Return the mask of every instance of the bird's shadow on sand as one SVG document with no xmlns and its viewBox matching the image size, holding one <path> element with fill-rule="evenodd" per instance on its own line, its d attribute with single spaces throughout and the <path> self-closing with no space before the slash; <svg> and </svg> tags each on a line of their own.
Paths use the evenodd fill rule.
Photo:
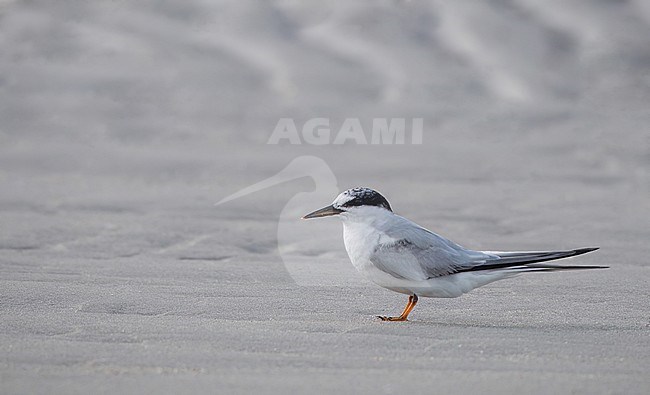
<svg viewBox="0 0 650 395">
<path fill-rule="evenodd" d="M 486 322 L 460 322 L 420 319 L 414 318 L 404 322 L 387 322 L 375 317 L 374 323 L 378 325 L 396 325 L 402 327 L 429 327 L 446 328 L 469 329 L 484 329 L 507 330 L 555 331 L 561 330 L 590 331 L 613 331 L 643 329 L 640 327 L 620 327 L 611 325 L 585 324 L 528 324 L 523 322 L 519 323 L 497 324 Z"/>
</svg>

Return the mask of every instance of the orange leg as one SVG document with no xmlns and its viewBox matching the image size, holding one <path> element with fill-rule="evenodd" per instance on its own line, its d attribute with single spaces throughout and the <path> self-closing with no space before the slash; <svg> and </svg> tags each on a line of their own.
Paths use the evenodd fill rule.
<svg viewBox="0 0 650 395">
<path fill-rule="evenodd" d="M 400 316 L 396 317 L 382 316 L 376 316 L 383 321 L 407 321 L 408 316 L 413 309 L 416 305 L 418 301 L 417 295 L 409 296 L 409 300 L 406 306 Z"/>
</svg>

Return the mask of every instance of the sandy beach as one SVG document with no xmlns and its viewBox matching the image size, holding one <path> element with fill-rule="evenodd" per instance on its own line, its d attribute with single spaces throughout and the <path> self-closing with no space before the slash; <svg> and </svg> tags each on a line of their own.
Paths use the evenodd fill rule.
<svg viewBox="0 0 650 395">
<path fill-rule="evenodd" d="M 495 1 L 481 2 L 336 2 L 328 5 L 287 1 L 267 2 L 0 2 L 0 359 L 0 394 L 270 393 L 416 393 L 647 394 L 650 387 L 650 200 L 650 7 L 642 0 L 625 2 Z M 364 281 L 346 257 L 339 220 L 300 221 L 299 216 L 330 203 L 338 192 L 360 184 L 383 192 L 396 212 L 467 247 L 480 250 L 542 250 L 600 246 L 600 250 L 562 263 L 611 266 L 609 270 L 532 274 L 497 282 L 455 299 L 422 299 L 406 323 L 382 323 L 374 316 L 400 313 L 407 298 Z M 347 118 L 359 119 L 369 143 L 373 119 L 423 119 L 422 144 L 322 144 L 267 143 L 280 118 L 291 118 L 299 128 L 312 118 L 327 118 L 333 139 Z M 216 202 L 269 178 L 265 187 L 215 206 Z"/>
</svg>

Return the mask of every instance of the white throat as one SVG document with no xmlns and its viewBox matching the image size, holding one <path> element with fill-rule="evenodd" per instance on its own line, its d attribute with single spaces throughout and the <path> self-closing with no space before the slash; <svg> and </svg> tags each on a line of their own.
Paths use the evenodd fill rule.
<svg viewBox="0 0 650 395">
<path fill-rule="evenodd" d="M 372 206 L 361 206 L 351 208 L 346 212 L 340 214 L 343 223 L 344 239 L 345 248 L 354 266 L 362 273 L 366 272 L 368 268 L 364 267 L 369 263 L 369 258 L 379 244 L 393 240 L 385 233 L 384 229 L 390 228 L 390 223 L 395 220 L 395 214 L 383 208 Z"/>
<path fill-rule="evenodd" d="M 344 212 L 339 215 L 342 220 L 344 225 L 348 224 L 349 225 L 357 223 L 362 223 L 374 226 L 380 226 L 391 220 L 396 215 L 392 212 L 381 207 L 371 206 L 361 206 L 357 207 L 353 207 L 349 208 Z"/>
</svg>

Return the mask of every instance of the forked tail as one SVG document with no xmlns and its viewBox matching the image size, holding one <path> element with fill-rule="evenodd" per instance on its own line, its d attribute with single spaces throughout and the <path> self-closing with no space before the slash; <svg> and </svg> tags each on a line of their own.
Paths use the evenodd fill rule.
<svg viewBox="0 0 650 395">
<path fill-rule="evenodd" d="M 568 266 L 548 264 L 539 264 L 542 262 L 571 257 L 584 254 L 599 249 L 599 247 L 593 247 L 591 248 L 583 248 L 571 250 L 559 251 L 527 252 L 490 252 L 491 256 L 496 254 L 497 258 L 489 259 L 483 264 L 462 270 L 459 272 L 470 271 L 497 270 L 500 269 L 518 272 L 532 272 L 593 269 L 602 269 L 609 268 L 605 266 L 581 265 Z"/>
</svg>

